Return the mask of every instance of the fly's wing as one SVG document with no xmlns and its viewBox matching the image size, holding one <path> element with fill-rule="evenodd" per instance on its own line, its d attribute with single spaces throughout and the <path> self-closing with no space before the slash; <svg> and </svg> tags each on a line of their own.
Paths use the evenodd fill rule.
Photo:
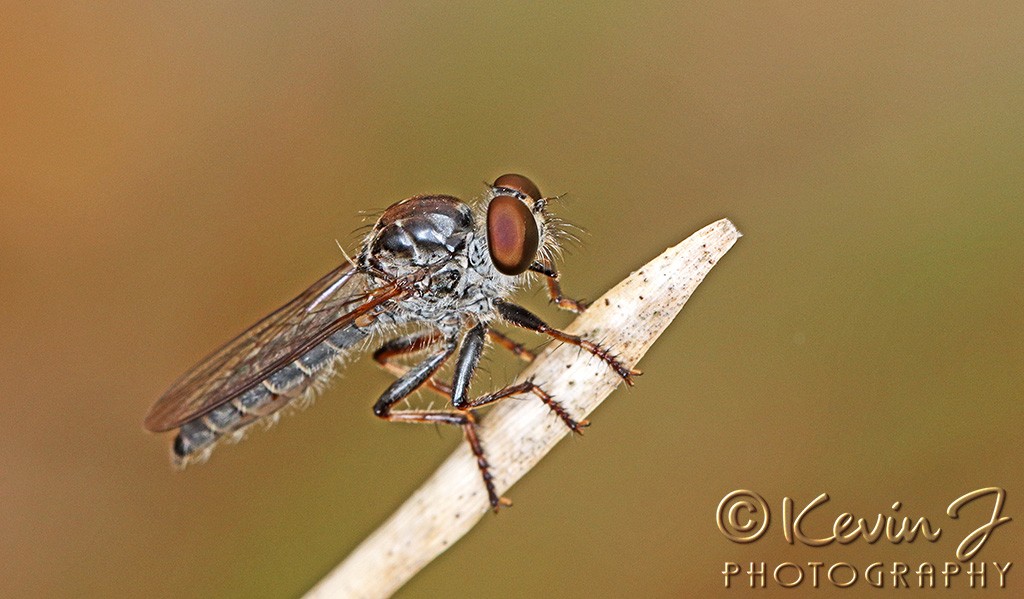
<svg viewBox="0 0 1024 599">
<path fill-rule="evenodd" d="M 231 400 L 316 346 L 329 336 L 385 302 L 408 293 L 396 282 L 377 289 L 365 290 L 364 275 L 358 273 L 348 264 L 344 264 L 326 275 L 298 296 L 202 360 L 176 381 L 152 407 L 144 422 L 146 428 L 154 433 L 170 430 Z"/>
</svg>

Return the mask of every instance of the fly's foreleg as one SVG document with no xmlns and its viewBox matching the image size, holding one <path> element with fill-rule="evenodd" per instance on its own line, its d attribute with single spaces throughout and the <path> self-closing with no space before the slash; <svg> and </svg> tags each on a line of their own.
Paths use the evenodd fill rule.
<svg viewBox="0 0 1024 599">
<path fill-rule="evenodd" d="M 586 310 L 588 303 L 582 300 L 575 300 L 564 296 L 562 292 L 557 272 L 554 267 L 538 261 L 533 263 L 528 270 L 544 275 L 547 286 L 550 301 L 555 304 L 560 308 L 579 314 Z"/>
</svg>

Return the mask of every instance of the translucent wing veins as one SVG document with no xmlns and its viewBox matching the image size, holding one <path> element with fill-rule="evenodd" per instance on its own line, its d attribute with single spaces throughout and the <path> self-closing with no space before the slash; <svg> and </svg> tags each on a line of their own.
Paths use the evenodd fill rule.
<svg viewBox="0 0 1024 599">
<path fill-rule="evenodd" d="M 177 380 L 152 407 L 144 422 L 146 429 L 155 432 L 168 431 L 231 400 L 298 358 L 334 333 L 386 302 L 408 294 L 409 290 L 397 281 L 380 288 L 368 290 L 367 278 L 346 263 L 327 274 L 295 298 L 210 354 Z"/>
</svg>

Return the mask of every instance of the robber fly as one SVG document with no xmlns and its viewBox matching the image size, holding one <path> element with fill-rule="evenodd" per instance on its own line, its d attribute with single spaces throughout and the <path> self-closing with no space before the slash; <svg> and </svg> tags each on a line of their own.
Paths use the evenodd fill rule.
<svg viewBox="0 0 1024 599">
<path fill-rule="evenodd" d="M 521 175 L 507 174 L 497 178 L 476 210 L 451 195 L 420 195 L 403 200 L 386 209 L 367 236 L 357 257 L 328 273 L 301 294 L 205 358 L 175 382 L 152 407 L 144 423 L 151 432 L 177 431 L 172 446 L 172 461 L 178 467 L 205 460 L 219 440 L 238 440 L 256 421 L 273 422 L 285 406 L 300 404 L 325 384 L 341 361 L 374 339 L 384 339 L 400 330 L 407 333 L 385 341 L 372 357 L 397 377 L 374 404 L 374 415 L 389 421 L 459 425 L 477 461 L 492 508 L 509 503 L 496 493 L 483 448 L 477 434 L 475 409 L 517 394 L 531 393 L 545 403 L 572 432 L 579 432 L 588 422 L 576 420 L 538 384 L 528 380 L 473 399 L 468 390 L 487 338 L 528 361 L 534 354 L 490 326 L 497 319 L 576 345 L 607 363 L 628 385 L 639 372 L 625 367 L 606 347 L 553 328 L 508 298 L 535 273 L 545 277 L 551 300 L 560 307 L 580 313 L 585 305 L 563 296 L 552 259 L 557 246 L 556 231 L 546 211 L 548 201 L 533 182 Z M 449 397 L 452 409 L 395 409 L 396 405 L 423 386 Z M 457 352 L 451 383 L 440 382 L 434 375 Z M 410 368 L 394 360 L 398 357 L 426 353 L 426 358 Z"/>
</svg>

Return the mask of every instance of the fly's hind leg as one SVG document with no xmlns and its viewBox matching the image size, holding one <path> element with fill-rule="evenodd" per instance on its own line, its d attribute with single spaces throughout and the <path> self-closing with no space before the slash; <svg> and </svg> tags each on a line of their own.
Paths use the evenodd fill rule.
<svg viewBox="0 0 1024 599">
<path fill-rule="evenodd" d="M 374 414 L 380 418 L 394 422 L 431 423 L 441 423 L 461 426 L 465 437 L 475 458 L 483 480 L 491 507 L 496 511 L 501 505 L 511 506 L 511 502 L 497 494 L 490 468 L 477 432 L 477 418 L 472 410 L 451 411 L 447 410 L 392 410 L 393 406 L 433 379 L 434 375 L 454 352 L 457 346 L 457 339 L 453 337 L 446 340 L 442 350 L 431 355 L 418 364 L 408 369 L 383 393 L 374 406 Z M 464 362 L 461 354 L 458 362 Z"/>
<path fill-rule="evenodd" d="M 403 377 L 410 371 L 410 367 L 394 362 L 394 357 L 415 353 L 428 348 L 442 341 L 444 337 L 440 332 L 435 331 L 424 334 L 415 334 L 399 337 L 385 342 L 373 355 L 373 359 L 385 370 L 391 373 L 397 378 Z M 424 384 L 430 389 L 447 398 L 451 398 L 451 387 L 431 376 Z"/>
</svg>

